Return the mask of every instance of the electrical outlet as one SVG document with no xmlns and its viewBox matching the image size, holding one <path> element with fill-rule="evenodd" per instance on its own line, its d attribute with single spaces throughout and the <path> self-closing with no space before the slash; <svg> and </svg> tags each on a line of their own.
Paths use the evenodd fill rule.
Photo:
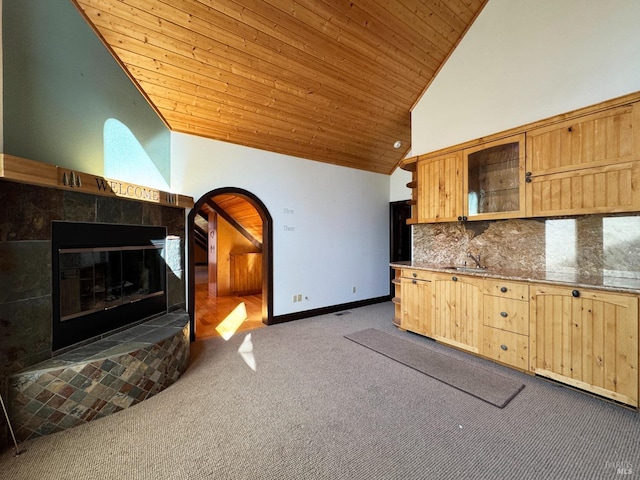
<svg viewBox="0 0 640 480">
<path fill-rule="evenodd" d="M 301 302 L 302 300 L 302 294 L 298 294 L 297 297 L 297 302 Z"/>
<path fill-rule="evenodd" d="M 297 300 L 297 295 L 293 295 L 293 303 L 295 303 L 299 300 Z"/>
</svg>

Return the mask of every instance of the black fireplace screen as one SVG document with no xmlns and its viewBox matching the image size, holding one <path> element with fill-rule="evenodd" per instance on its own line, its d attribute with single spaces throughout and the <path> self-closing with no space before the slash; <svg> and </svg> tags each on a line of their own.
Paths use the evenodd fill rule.
<svg viewBox="0 0 640 480">
<path fill-rule="evenodd" d="M 59 249 L 60 299 L 60 320 L 65 321 L 86 314 L 115 307 L 164 293 L 159 268 L 161 261 L 161 245 L 142 247 L 100 248 L 82 249 Z"/>
<path fill-rule="evenodd" d="M 104 334 L 167 310 L 166 283 L 167 270 L 164 259 L 166 227 L 105 224 L 92 224 L 73 222 L 53 222 L 52 242 L 53 292 L 53 348 L 57 350 Z"/>
</svg>

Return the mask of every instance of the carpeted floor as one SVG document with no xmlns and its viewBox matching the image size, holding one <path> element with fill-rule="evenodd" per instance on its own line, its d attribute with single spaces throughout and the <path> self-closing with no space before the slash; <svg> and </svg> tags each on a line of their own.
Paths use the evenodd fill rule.
<svg viewBox="0 0 640 480">
<path fill-rule="evenodd" d="M 15 458 L 9 449 L 0 456 L 0 478 L 13 480 L 66 479 L 332 479 L 504 479 L 577 479 L 636 478 L 640 473 L 640 416 L 635 411 L 496 365 L 399 330 L 392 326 L 393 305 L 385 303 L 352 310 L 348 315 L 326 315 L 251 331 L 252 352 L 245 331 L 225 342 L 221 337 L 193 343 L 191 367 L 176 384 L 145 402 L 90 424 L 26 443 L 24 453 Z M 372 327 L 519 380 L 527 386 L 502 410 L 350 341 L 344 335 Z"/>
<path fill-rule="evenodd" d="M 344 336 L 361 345 L 451 386 L 485 401 L 499 408 L 504 408 L 524 387 L 524 383 L 496 373 L 494 369 L 487 369 L 469 362 L 464 359 L 458 359 L 425 346 L 373 328 L 369 328 Z"/>
</svg>

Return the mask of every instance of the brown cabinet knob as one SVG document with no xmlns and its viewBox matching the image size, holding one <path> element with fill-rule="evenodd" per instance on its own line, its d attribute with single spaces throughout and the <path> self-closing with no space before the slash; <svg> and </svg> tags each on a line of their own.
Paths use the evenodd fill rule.
<svg viewBox="0 0 640 480">
<path fill-rule="evenodd" d="M 500 345 L 500 347 L 503 351 L 507 351 L 508 349 L 508 348 L 505 344 L 501 344 L 503 345 Z"/>
<path fill-rule="evenodd" d="M 500 290 L 502 293 L 506 293 L 508 289 L 506 288 L 508 287 L 504 287 L 504 286 L 500 288 Z"/>
<path fill-rule="evenodd" d="M 507 312 L 502 311 L 501 313 L 500 311 L 500 315 L 505 318 L 508 316 Z"/>
</svg>

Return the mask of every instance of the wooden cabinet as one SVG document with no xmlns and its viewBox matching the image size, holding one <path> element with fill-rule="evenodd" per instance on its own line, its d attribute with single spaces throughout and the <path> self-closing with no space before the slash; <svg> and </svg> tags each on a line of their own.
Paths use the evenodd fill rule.
<svg viewBox="0 0 640 480">
<path fill-rule="evenodd" d="M 496 361 L 527 371 L 529 367 L 529 311 L 528 284 L 490 279 L 485 279 L 483 283 L 483 301 L 484 311 L 483 320 L 481 354 Z"/>
<path fill-rule="evenodd" d="M 400 328 L 430 337 L 442 343 L 477 354 L 506 365 L 543 376 L 635 407 L 639 406 L 639 301 L 637 295 L 497 279 L 403 268 L 396 270 L 395 314 Z"/>
<path fill-rule="evenodd" d="M 527 152 L 526 167 L 526 216 L 541 216 L 636 211 L 640 209 L 640 131 L 640 106 L 636 102 L 534 129 L 526 133 Z"/>
<path fill-rule="evenodd" d="M 401 281 L 402 295 L 402 303 L 400 322 L 400 327 L 405 330 L 428 336 L 432 335 L 431 322 L 431 273 L 417 270 L 403 269 Z"/>
<path fill-rule="evenodd" d="M 482 324 L 483 312 L 482 289 L 482 279 L 477 277 L 434 273 L 432 285 L 433 291 L 433 338 L 437 340 L 468 351 L 479 353 L 480 341 L 480 328 Z"/>
<path fill-rule="evenodd" d="M 525 199 L 523 186 L 525 181 L 525 135 L 521 134 L 483 144 L 463 150 L 463 170 L 464 174 L 463 189 L 463 215 L 468 220 L 503 219 L 523 216 L 525 211 Z"/>
<path fill-rule="evenodd" d="M 579 290 L 563 287 L 540 285 L 531 285 L 532 300 L 530 306 L 531 326 L 531 369 L 537 374 L 634 406 L 638 406 L 638 300 L 636 296 L 589 290 Z"/>
<path fill-rule="evenodd" d="M 521 187 L 524 183 L 524 171 L 525 135 L 521 134 L 435 157 L 419 160 L 417 166 L 417 184 L 418 222 L 442 222 L 512 218 L 524 215 L 524 191 Z"/>
<path fill-rule="evenodd" d="M 458 217 L 462 215 L 463 203 L 462 151 L 457 151 L 441 156 L 425 159 L 420 159 L 417 166 L 418 198 L 418 223 L 457 221 Z"/>
<path fill-rule="evenodd" d="M 475 220 L 629 212 L 640 211 L 640 92 L 560 115 L 507 131 L 407 160 L 405 169 L 413 168 L 411 203 L 416 206 L 410 223 L 450 222 L 461 220 Z"/>
</svg>

